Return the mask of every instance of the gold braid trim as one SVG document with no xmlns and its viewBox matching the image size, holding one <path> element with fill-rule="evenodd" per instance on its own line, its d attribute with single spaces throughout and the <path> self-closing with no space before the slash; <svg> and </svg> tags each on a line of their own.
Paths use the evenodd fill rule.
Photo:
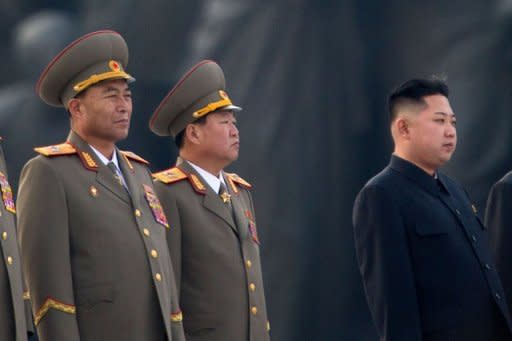
<svg viewBox="0 0 512 341">
<path fill-rule="evenodd" d="M 30 300 L 31 296 L 30 298 L 30 293 L 29 291 L 25 291 L 23 294 L 23 299 L 26 300 Z"/>
<path fill-rule="evenodd" d="M 177 311 L 179 312 L 173 313 L 171 315 L 171 321 L 174 322 L 181 322 L 183 319 L 183 315 L 181 311 Z"/>
<path fill-rule="evenodd" d="M 37 326 L 50 309 L 54 309 L 62 312 L 70 314 L 74 314 L 76 313 L 76 309 L 74 305 L 71 305 L 63 303 L 51 298 L 47 298 L 43 305 L 41 306 L 35 315 L 34 322 L 36 326 Z"/>
</svg>

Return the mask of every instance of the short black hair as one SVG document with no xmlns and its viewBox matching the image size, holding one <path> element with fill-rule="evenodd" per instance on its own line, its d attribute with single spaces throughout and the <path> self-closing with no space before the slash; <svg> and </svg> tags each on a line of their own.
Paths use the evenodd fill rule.
<svg viewBox="0 0 512 341">
<path fill-rule="evenodd" d="M 394 90 L 390 95 L 388 99 L 388 105 L 390 117 L 390 122 L 394 121 L 403 105 L 409 104 L 426 105 L 424 97 L 432 95 L 441 95 L 448 98 L 449 94 L 449 89 L 444 79 L 434 76 L 433 77 L 424 79 L 412 79 L 407 81 Z"/>
<path fill-rule="evenodd" d="M 186 126 L 182 131 L 177 134 L 174 139 L 176 145 L 180 150 L 183 146 L 184 142 L 184 133 L 186 129 Z M 191 123 L 194 124 L 198 124 L 202 125 L 206 123 L 206 120 L 208 115 L 205 115 Z"/>
</svg>

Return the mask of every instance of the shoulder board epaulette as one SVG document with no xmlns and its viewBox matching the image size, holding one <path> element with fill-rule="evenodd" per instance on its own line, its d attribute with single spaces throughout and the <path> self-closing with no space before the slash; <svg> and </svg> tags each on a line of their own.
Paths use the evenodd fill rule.
<svg viewBox="0 0 512 341">
<path fill-rule="evenodd" d="M 156 173 L 152 174 L 153 177 L 158 180 L 166 184 L 171 184 L 188 178 L 187 174 L 183 172 L 183 171 L 176 167 L 175 167 Z"/>
<path fill-rule="evenodd" d="M 61 144 L 34 148 L 34 150 L 38 153 L 48 157 L 55 156 L 66 155 L 75 154 L 77 151 L 72 145 L 66 142 Z"/>
<path fill-rule="evenodd" d="M 252 187 L 252 185 L 236 174 L 234 173 L 225 173 L 229 179 L 235 183 L 236 183 L 247 189 L 251 189 Z"/>
<path fill-rule="evenodd" d="M 126 156 L 126 157 L 136 161 L 141 162 L 139 163 L 149 164 L 150 162 L 146 160 L 134 153 L 130 151 L 121 151 L 122 154 Z"/>
</svg>

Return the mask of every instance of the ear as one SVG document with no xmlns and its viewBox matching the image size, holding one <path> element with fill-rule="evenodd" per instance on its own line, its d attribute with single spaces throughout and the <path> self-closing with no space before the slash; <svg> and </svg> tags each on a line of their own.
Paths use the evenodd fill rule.
<svg viewBox="0 0 512 341">
<path fill-rule="evenodd" d="M 80 99 L 76 98 L 73 98 L 69 100 L 68 105 L 68 113 L 69 111 L 71 117 L 73 118 L 80 117 L 84 115 L 83 108 L 82 103 L 81 105 Z"/>
<path fill-rule="evenodd" d="M 399 117 L 395 122 L 395 126 L 400 137 L 404 138 L 409 139 L 410 135 L 410 123 L 407 119 L 403 117 Z"/>
<path fill-rule="evenodd" d="M 194 144 L 199 144 L 201 140 L 202 132 L 199 126 L 200 125 L 192 124 L 188 124 L 186 128 L 185 129 L 185 136 L 187 140 Z"/>
</svg>

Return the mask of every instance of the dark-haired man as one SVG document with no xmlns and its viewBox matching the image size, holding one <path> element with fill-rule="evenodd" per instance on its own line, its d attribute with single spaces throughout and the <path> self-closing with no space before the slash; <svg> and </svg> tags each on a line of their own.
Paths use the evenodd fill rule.
<svg viewBox="0 0 512 341">
<path fill-rule="evenodd" d="M 486 211 L 485 224 L 488 229 L 489 233 L 491 248 L 496 261 L 496 267 L 501 277 L 508 304 L 509 310 L 512 308 L 512 274 L 511 270 L 512 262 L 512 228 L 511 224 L 512 220 L 512 210 L 510 206 L 512 202 L 512 172 L 509 172 L 493 185 L 489 194 Z"/>
<path fill-rule="evenodd" d="M 368 182 L 357 196 L 354 206 L 353 217 L 356 251 L 368 303 L 381 340 L 423 340 L 512 340 L 510 317 L 500 279 L 495 269 L 488 244 L 488 236 L 478 216 L 478 212 L 464 191 L 456 182 L 439 172 L 439 168 L 449 161 L 456 147 L 457 139 L 455 123 L 456 119 L 448 99 L 448 87 L 443 81 L 435 79 L 415 79 L 405 83 L 392 93 L 389 99 L 391 130 L 395 148 L 388 166 Z"/>
<path fill-rule="evenodd" d="M 225 172 L 224 168 L 237 159 L 239 151 L 239 135 L 234 111 L 241 111 L 238 106 L 233 105 L 225 89 L 225 81 L 222 69 L 214 61 L 204 60 L 188 71 L 162 101 L 150 120 L 150 129 L 158 135 L 175 137 L 180 157 L 175 167 L 155 174 L 155 189 L 171 225 L 168 235 L 171 258 L 174 266 L 183 314 L 183 321 L 187 341 L 266 341 L 270 340 L 259 252 L 259 241 L 252 198 L 250 191 L 251 185 L 236 175 Z"/>
<path fill-rule="evenodd" d="M 64 107 L 69 113 L 71 131 L 65 143 L 36 148 L 39 155 L 28 162 L 22 170 L 18 200 L 18 218 L 24 269 L 29 287 L 38 335 L 41 341 L 115 340 L 174 341 L 184 339 L 179 308 L 174 297 L 174 279 L 165 236 L 169 226 L 153 188 L 151 175 L 144 160 L 133 153 L 119 150 L 115 144 L 128 136 L 132 111 L 131 91 L 128 83 L 134 80 L 125 70 L 128 60 L 128 48 L 123 38 L 116 32 L 104 30 L 85 35 L 74 41 L 53 59 L 43 72 L 36 86 L 37 94 L 49 105 Z"/>
</svg>

